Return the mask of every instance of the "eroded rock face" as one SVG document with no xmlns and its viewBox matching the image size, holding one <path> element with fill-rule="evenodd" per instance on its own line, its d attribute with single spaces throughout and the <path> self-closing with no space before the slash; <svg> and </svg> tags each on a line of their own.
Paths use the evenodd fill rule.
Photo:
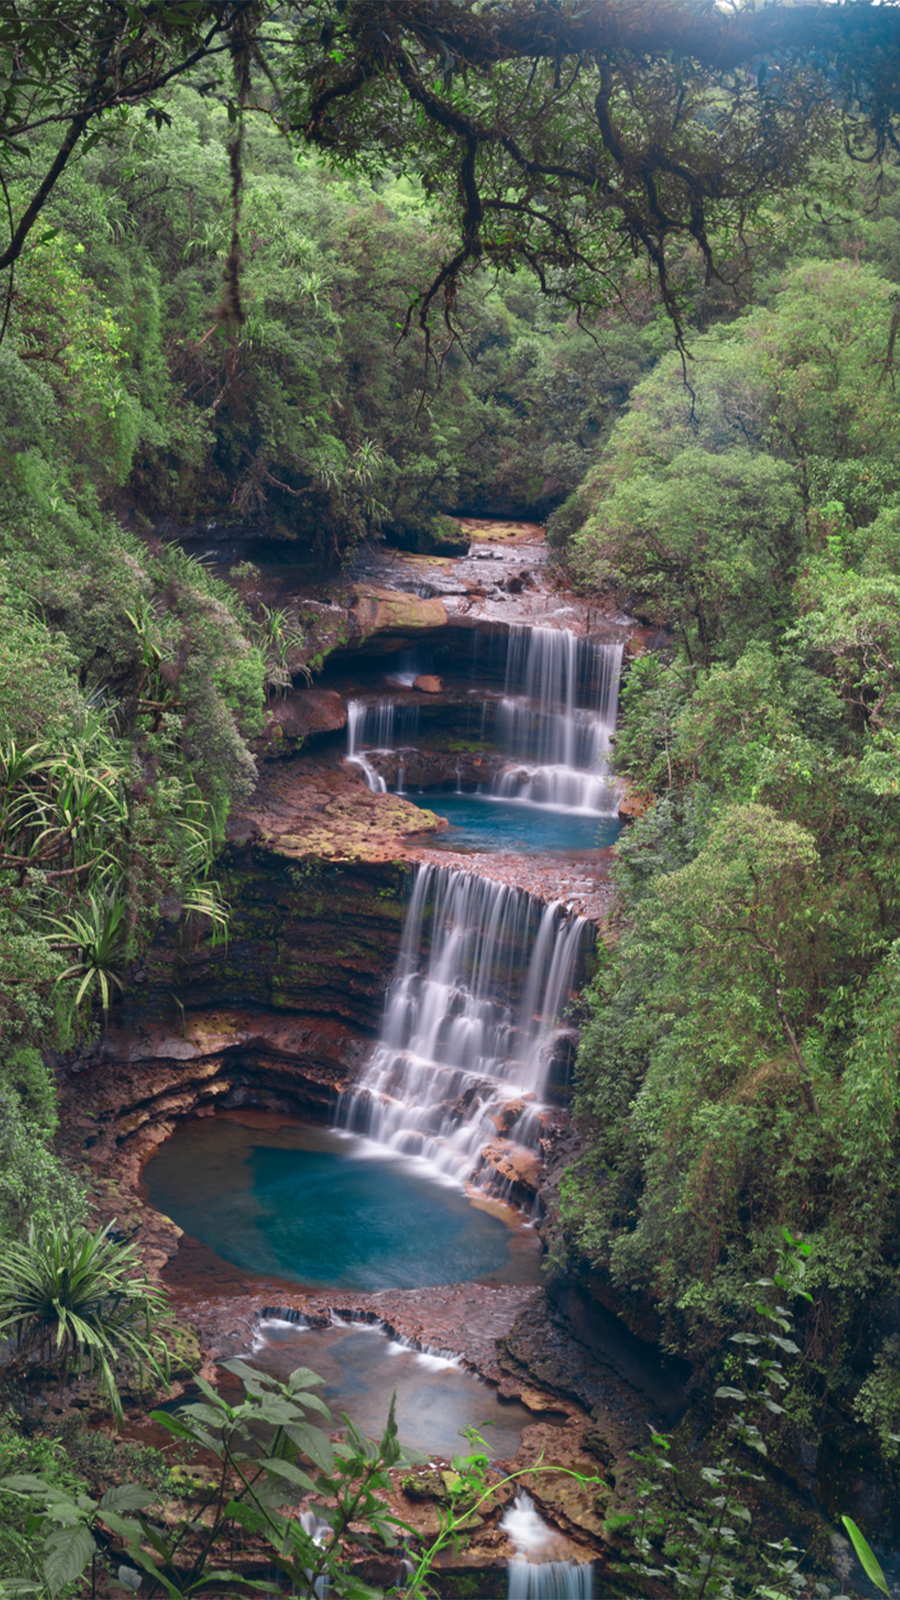
<svg viewBox="0 0 900 1600">
<path fill-rule="evenodd" d="M 405 787 L 430 791 L 454 791 L 460 788 L 471 793 L 480 785 L 490 786 L 495 776 L 509 766 L 508 758 L 498 754 L 454 753 L 433 749 L 413 747 L 399 747 L 389 751 L 366 751 L 367 759 L 374 770 L 382 776 L 390 789 L 398 787 L 401 770 Z M 431 796 L 427 793 L 417 799 L 419 804 L 427 806 L 431 797 L 438 806 L 439 792 Z"/>
<path fill-rule="evenodd" d="M 508 1190 L 511 1196 L 519 1202 L 530 1202 L 540 1187 L 543 1167 L 540 1153 L 510 1140 L 499 1139 L 488 1142 L 483 1148 L 482 1157 L 485 1167 L 491 1175 L 494 1183 L 499 1180 Z"/>
<path fill-rule="evenodd" d="M 125 995 L 122 1012 L 125 1025 L 149 1027 L 159 1024 L 181 1033 L 181 1005 L 187 1014 L 228 1007 L 333 1019 L 371 1040 L 379 1027 L 384 994 L 397 954 L 405 905 L 406 875 L 402 862 L 355 864 L 306 861 L 298 865 L 256 845 L 232 848 L 220 863 L 220 883 L 233 912 L 227 944 L 214 945 L 207 936 L 187 946 L 178 927 L 161 930 Z"/>
<path fill-rule="evenodd" d="M 142 1166 L 179 1121 L 187 1117 L 212 1115 L 219 1107 L 248 1106 L 330 1121 L 338 1097 L 356 1077 L 370 1044 L 360 1031 L 332 1018 L 246 1011 L 234 1009 L 186 1013 L 179 1024 L 173 1018 L 111 1028 L 93 1057 L 60 1076 L 60 1106 L 64 1148 L 73 1159 L 87 1162 L 104 1216 L 115 1216 L 120 1230 L 137 1232 L 148 1266 L 157 1268 L 176 1252 L 181 1230 L 143 1204 L 139 1183 Z"/>
</svg>

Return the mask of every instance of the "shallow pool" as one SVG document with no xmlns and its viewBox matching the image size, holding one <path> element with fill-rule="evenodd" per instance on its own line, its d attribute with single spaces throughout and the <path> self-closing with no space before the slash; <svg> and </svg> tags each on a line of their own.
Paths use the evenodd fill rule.
<svg viewBox="0 0 900 1600">
<path fill-rule="evenodd" d="M 221 1257 L 243 1269 L 317 1287 L 355 1289 L 410 1288 L 487 1278 L 497 1281 L 521 1280 L 521 1256 L 516 1250 L 516 1227 L 491 1211 L 474 1206 L 458 1187 L 438 1183 L 423 1174 L 414 1161 L 391 1157 L 367 1141 L 327 1129 L 291 1123 L 260 1129 L 224 1118 L 182 1123 L 145 1169 L 144 1179 L 150 1203 Z"/>
<path fill-rule="evenodd" d="M 450 828 L 429 841 L 433 845 L 450 849 L 473 848 L 531 853 L 551 851 L 579 851 L 610 846 L 615 843 L 622 826 L 618 818 L 553 809 L 532 803 L 472 794 L 441 793 L 422 796 L 419 802 L 450 821 Z M 419 797 L 411 793 L 407 798 L 416 803 Z"/>
<path fill-rule="evenodd" d="M 307 1366 L 325 1379 L 325 1386 L 318 1391 L 333 1410 L 335 1421 L 345 1411 L 366 1436 L 377 1437 L 383 1430 L 392 1394 L 396 1391 L 396 1416 L 401 1443 L 430 1454 L 448 1456 L 469 1450 L 462 1431 L 468 1426 L 483 1429 L 491 1457 L 508 1457 L 519 1449 L 522 1429 L 536 1420 L 520 1403 L 500 1400 L 495 1392 L 454 1361 L 414 1352 L 374 1326 L 343 1324 L 325 1330 L 307 1329 L 276 1319 L 262 1321 L 252 1357 L 253 1363 L 284 1379 L 298 1366 Z"/>
</svg>

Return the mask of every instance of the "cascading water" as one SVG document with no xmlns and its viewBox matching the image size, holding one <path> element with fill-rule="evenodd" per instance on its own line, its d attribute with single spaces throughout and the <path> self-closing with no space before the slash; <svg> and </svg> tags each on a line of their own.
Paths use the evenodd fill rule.
<svg viewBox="0 0 900 1600">
<path fill-rule="evenodd" d="M 508 1600 L 592 1600 L 592 1564 L 552 1558 L 555 1537 L 552 1531 L 539 1517 L 529 1496 L 523 1493 L 517 1495 L 501 1521 L 501 1527 L 515 1547 L 516 1555 L 509 1563 Z"/>
<path fill-rule="evenodd" d="M 303 1530 L 313 1541 L 317 1545 L 323 1544 L 331 1532 L 330 1524 L 319 1518 L 311 1511 L 307 1510 L 300 1513 L 298 1520 Z M 315 1579 L 314 1590 L 317 1600 L 327 1600 L 330 1589 L 330 1582 L 327 1575 L 323 1575 Z M 307 1571 L 307 1580 L 311 1576 Z"/>
<path fill-rule="evenodd" d="M 370 790 L 380 793 L 387 793 L 386 783 L 363 752 L 367 750 L 384 751 L 415 745 L 418 735 L 418 706 L 399 706 L 389 699 L 381 699 L 373 704 L 351 699 L 347 708 L 348 745 L 347 760 L 360 767 Z"/>
<path fill-rule="evenodd" d="M 587 931 L 585 919 L 567 916 L 561 902 L 546 905 L 524 892 L 463 871 L 427 864 L 419 867 L 405 923 L 396 971 L 387 995 L 381 1038 L 360 1085 L 340 1101 L 337 1123 L 396 1151 L 421 1157 L 446 1177 L 464 1183 L 479 1169 L 481 1147 L 502 1129 L 517 1144 L 535 1143 L 557 1018 L 568 997 Z"/>
<path fill-rule="evenodd" d="M 494 781 L 494 794 L 548 807 L 612 815 L 618 808 L 618 790 L 609 770 L 610 745 L 615 723 L 623 644 L 597 644 L 579 638 L 568 630 L 515 625 L 510 629 L 507 650 L 505 692 L 496 716 L 498 743 L 517 761 L 509 767 Z"/>
</svg>

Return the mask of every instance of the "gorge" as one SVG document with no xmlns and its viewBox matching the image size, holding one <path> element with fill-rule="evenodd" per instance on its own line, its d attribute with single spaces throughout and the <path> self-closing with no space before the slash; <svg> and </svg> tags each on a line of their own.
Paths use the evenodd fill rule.
<svg viewBox="0 0 900 1600">
<path fill-rule="evenodd" d="M 353 654 L 343 645 L 313 691 L 297 687 L 274 711 L 281 727 L 327 720 L 266 760 L 250 808 L 234 820 L 224 868 L 234 916 L 227 946 L 155 944 L 91 1073 L 66 1096 L 69 1137 L 83 1136 L 93 1170 L 125 1226 L 132 1216 L 184 1316 L 201 1328 L 205 1348 L 218 1357 L 245 1353 L 277 1373 L 300 1361 L 333 1373 L 325 1396 L 351 1412 L 368 1392 L 366 1418 L 383 1406 L 386 1369 L 400 1388 L 400 1417 L 421 1415 L 423 1380 L 444 1396 L 433 1440 L 415 1431 L 409 1442 L 450 1455 L 459 1426 L 495 1419 L 490 1452 L 511 1462 L 539 1442 L 563 1465 L 596 1475 L 599 1461 L 580 1440 L 603 1414 L 603 1463 L 616 1456 L 621 1484 L 644 1416 L 678 1411 L 681 1380 L 621 1328 L 605 1350 L 578 1345 L 554 1376 L 565 1341 L 547 1323 L 520 1369 L 499 1367 L 495 1344 L 532 1300 L 540 1280 L 539 1199 L 566 1140 L 574 1025 L 568 1010 L 591 962 L 596 920 L 606 902 L 609 847 L 617 832 L 619 792 L 607 769 L 623 650 L 635 627 L 611 621 L 591 637 L 574 601 L 560 606 L 559 627 L 506 618 L 501 625 L 463 580 L 472 561 L 511 562 L 487 524 L 462 562 L 435 570 L 450 616 L 436 629 L 433 597 L 423 595 L 422 564 L 392 562 L 392 588 L 370 585 L 379 620 Z M 573 1594 L 583 1595 L 601 1524 L 589 1493 L 582 1503 L 553 1475 L 533 1493 L 556 1532 L 509 1553 L 511 1594 L 550 1596 L 571 1561 Z M 507 1583 L 502 1530 L 463 1562 L 490 1594 Z M 534 579 L 523 608 L 548 609 L 538 530 L 523 529 Z M 476 819 L 459 842 L 441 807 L 463 794 Z M 529 824 L 550 817 L 560 832 L 550 843 Z M 403 640 L 403 610 L 424 624 Z M 450 1373 L 460 1394 L 454 1403 L 441 1376 Z"/>
<path fill-rule="evenodd" d="M 702 1594 L 706 1600 L 856 1596 L 863 1529 L 896 1589 L 900 1511 L 900 415 L 895 384 L 900 205 L 893 31 L 875 6 L 685 15 L 517 0 L 361 0 L 122 6 L 49 0 L 0 26 L 0 183 L 6 220 L 0 368 L 0 1589 L 111 1600 L 145 1557 L 95 1511 L 110 1489 L 158 1490 L 156 1534 L 176 1526 L 202 1564 L 208 1506 L 185 1439 L 155 1454 L 183 1402 L 300 1405 L 281 1382 L 308 1363 L 322 1374 L 333 1424 L 303 1460 L 332 1460 L 343 1408 L 376 1433 L 396 1387 L 399 1428 L 432 1464 L 387 1471 L 384 1502 L 417 1528 L 406 1556 L 346 1524 L 325 1556 L 333 1486 L 292 1481 L 284 1537 L 306 1536 L 290 1583 L 322 1600 L 318 1549 L 337 1592 L 421 1588 L 410 1572 L 462 1489 L 452 1461 L 461 1425 L 487 1426 L 473 1453 L 513 1480 L 440 1554 L 439 1600 Z M 265 1540 L 226 1515 L 218 1548 L 243 1580 L 269 1582 Z M 98 1346 L 74 1332 L 72 1257 L 87 1261 Z M 67 1540 L 81 1576 L 47 1576 Z M 55 1494 L 80 1496 L 71 1523 L 55 1525 Z M 9 1486 L 8 1473 L 37 1477 L 45 1503 Z M 197 1586 L 176 1552 L 180 1600 Z"/>
</svg>

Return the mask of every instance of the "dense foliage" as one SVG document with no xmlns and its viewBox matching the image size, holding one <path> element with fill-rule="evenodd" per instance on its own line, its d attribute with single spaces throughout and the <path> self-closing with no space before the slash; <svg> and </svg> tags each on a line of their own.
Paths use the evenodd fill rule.
<svg viewBox="0 0 900 1600">
<path fill-rule="evenodd" d="M 396 341 L 412 280 L 439 258 L 442 236 L 413 181 L 400 177 L 372 186 L 300 157 L 262 116 L 246 132 L 243 156 L 243 326 L 220 322 L 229 169 L 227 108 L 184 86 L 171 92 L 161 128 L 142 120 L 113 129 L 60 178 L 17 264 L 0 355 L 0 463 L 6 487 L 0 518 L 0 948 L 0 1028 L 4 1052 L 0 1232 L 19 1233 L 29 1218 L 77 1215 L 78 1187 L 48 1153 L 55 1122 L 53 1087 L 37 1051 L 66 1045 L 106 1011 L 161 917 L 226 924 L 212 869 L 230 807 L 250 793 L 256 769 L 249 742 L 260 728 L 266 688 L 289 682 L 285 659 L 303 660 L 305 641 L 295 619 L 244 608 L 238 588 L 183 551 L 172 535 L 208 521 L 295 544 L 301 562 L 345 561 L 361 539 L 383 534 L 416 549 L 455 535 L 440 513 L 497 494 L 516 508 L 557 498 L 580 482 L 638 373 L 652 360 L 654 304 L 634 291 L 638 327 L 618 332 L 603 370 L 590 337 L 525 286 L 477 283 L 460 311 L 469 347 L 448 350 L 440 388 L 425 401 L 420 344 Z M 48 151 L 38 134 L 19 158 L 10 201 L 23 203 Z"/>
<path fill-rule="evenodd" d="M 888 1457 L 896 1456 L 896 1344 L 890 1307 L 896 1290 L 898 1042 L 900 721 L 894 668 L 900 646 L 900 512 L 893 363 L 893 263 L 860 263 L 862 243 L 878 249 L 861 216 L 856 260 L 827 248 L 772 275 L 759 304 L 694 340 L 689 392 L 677 361 L 665 357 L 636 388 L 603 458 L 550 525 L 576 571 L 659 628 L 654 648 L 633 661 L 624 688 L 617 768 L 645 798 L 647 809 L 618 849 L 618 936 L 604 957 L 580 1054 L 578 1108 L 588 1151 L 568 1180 L 565 1209 L 569 1241 L 636 1303 L 653 1303 L 669 1343 L 716 1367 L 727 1330 L 741 1314 L 786 1222 L 804 1230 L 816 1311 L 804 1317 L 805 1375 L 790 1397 L 795 1424 L 808 1424 L 824 1401 L 850 1402 L 879 1429 Z"/>
</svg>

